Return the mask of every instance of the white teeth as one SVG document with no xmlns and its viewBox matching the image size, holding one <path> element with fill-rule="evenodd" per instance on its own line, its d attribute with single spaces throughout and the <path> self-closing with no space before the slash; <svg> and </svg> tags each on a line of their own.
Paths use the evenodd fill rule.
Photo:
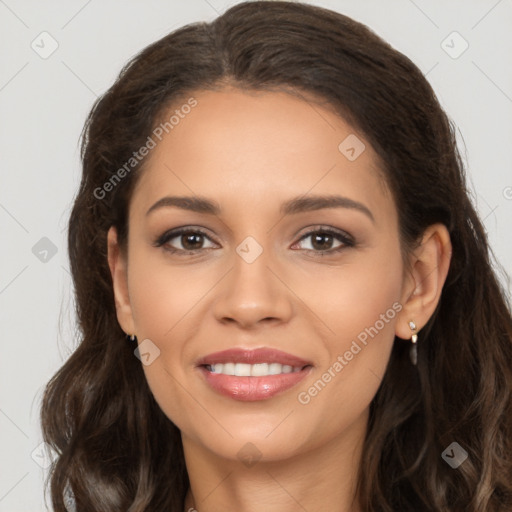
<svg viewBox="0 0 512 512">
<path fill-rule="evenodd" d="M 222 364 L 215 364 L 211 366 L 210 367 L 210 371 L 214 373 L 222 373 L 224 365 Z"/>
<path fill-rule="evenodd" d="M 235 369 L 234 374 L 237 376 L 251 376 L 251 364 L 237 363 L 235 365 Z"/>
<path fill-rule="evenodd" d="M 222 371 L 220 372 L 222 373 L 224 372 L 229 375 L 234 375 L 235 373 L 235 364 L 233 363 L 227 363 L 223 365 L 224 367 Z"/>
<path fill-rule="evenodd" d="M 207 367 L 212 373 L 228 375 L 245 376 L 265 376 L 296 372 L 300 371 L 303 367 L 293 367 L 289 365 L 284 365 L 277 363 L 265 363 L 253 364 L 253 365 L 245 363 L 218 363 Z"/>
<path fill-rule="evenodd" d="M 278 363 L 273 363 L 269 364 L 269 375 L 273 375 L 278 374 L 282 372 L 282 365 Z"/>
<path fill-rule="evenodd" d="M 251 375 L 254 376 L 265 376 L 269 374 L 268 367 L 270 366 L 266 363 L 262 363 L 260 364 L 256 364 L 252 365 L 251 371 Z"/>
</svg>

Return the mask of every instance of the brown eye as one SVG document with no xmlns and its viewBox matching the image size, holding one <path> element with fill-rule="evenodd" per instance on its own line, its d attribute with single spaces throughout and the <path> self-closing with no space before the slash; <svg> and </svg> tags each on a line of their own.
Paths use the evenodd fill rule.
<svg viewBox="0 0 512 512">
<path fill-rule="evenodd" d="M 348 247 L 352 247 L 355 245 L 353 239 L 349 236 L 342 232 L 339 232 L 332 229 L 323 228 L 321 229 L 316 229 L 307 233 L 301 238 L 299 242 L 310 239 L 309 247 L 302 248 L 305 250 L 322 254 L 325 253 L 336 253 Z M 338 242 L 338 245 L 332 245 Z"/>
<path fill-rule="evenodd" d="M 194 250 L 200 248 L 203 242 L 204 235 L 195 233 L 189 233 L 180 235 L 180 242 L 185 250 Z"/>
<path fill-rule="evenodd" d="M 206 248 L 202 246 L 206 240 L 211 240 L 202 230 L 186 228 L 188 229 L 179 229 L 166 232 L 153 244 L 158 247 L 164 246 L 165 250 L 173 253 L 192 254 Z M 206 247 L 207 250 L 213 247 Z"/>
</svg>

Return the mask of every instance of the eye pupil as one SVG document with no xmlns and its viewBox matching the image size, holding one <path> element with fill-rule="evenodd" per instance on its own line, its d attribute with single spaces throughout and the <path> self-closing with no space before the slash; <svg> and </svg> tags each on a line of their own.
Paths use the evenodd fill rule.
<svg viewBox="0 0 512 512">
<path fill-rule="evenodd" d="M 187 250 L 194 250 L 198 248 L 202 245 L 202 239 L 203 235 L 191 233 L 187 234 L 183 234 L 181 238 L 181 240 L 183 247 Z"/>
<path fill-rule="evenodd" d="M 329 234 L 324 233 L 322 234 L 315 234 L 313 237 L 313 242 L 312 244 L 314 248 L 320 250 L 324 250 L 329 249 L 332 242 L 333 236 Z M 324 241 L 323 245 L 321 242 L 322 238 Z M 327 243 L 325 243 L 325 239 L 327 239 Z"/>
</svg>

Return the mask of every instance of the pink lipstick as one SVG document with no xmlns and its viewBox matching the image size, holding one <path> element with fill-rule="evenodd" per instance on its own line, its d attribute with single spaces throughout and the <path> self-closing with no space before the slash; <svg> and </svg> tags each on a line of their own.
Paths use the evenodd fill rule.
<svg viewBox="0 0 512 512">
<path fill-rule="evenodd" d="M 268 399 L 293 387 L 310 373 L 312 366 L 311 362 L 288 353 L 269 348 L 262 348 L 250 350 L 235 348 L 214 353 L 200 359 L 196 364 L 208 385 L 214 390 L 223 395 L 241 401 L 255 401 Z"/>
</svg>

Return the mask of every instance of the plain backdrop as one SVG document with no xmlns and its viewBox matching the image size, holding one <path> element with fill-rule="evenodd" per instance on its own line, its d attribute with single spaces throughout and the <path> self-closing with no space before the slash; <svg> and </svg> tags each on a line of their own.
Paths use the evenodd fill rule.
<svg viewBox="0 0 512 512">
<path fill-rule="evenodd" d="M 91 0 L 31 1 L 0 0 L 0 346 L 0 512 L 33 512 L 46 510 L 43 498 L 44 469 L 50 459 L 43 445 L 39 424 L 40 399 L 45 385 L 74 349 L 74 308 L 66 244 L 68 215 L 81 177 L 78 143 L 84 120 L 94 100 L 112 84 L 123 64 L 144 47 L 186 23 L 211 20 L 235 3 L 222 0 L 152 1 Z M 434 88 L 441 103 L 458 128 L 458 138 L 468 171 L 468 186 L 486 228 L 496 258 L 508 274 L 512 275 L 512 170 L 512 0 L 389 0 L 327 0 L 307 2 L 337 10 L 367 25 L 418 65 Z M 511 286 L 504 272 L 499 276 L 507 290 Z"/>
</svg>

